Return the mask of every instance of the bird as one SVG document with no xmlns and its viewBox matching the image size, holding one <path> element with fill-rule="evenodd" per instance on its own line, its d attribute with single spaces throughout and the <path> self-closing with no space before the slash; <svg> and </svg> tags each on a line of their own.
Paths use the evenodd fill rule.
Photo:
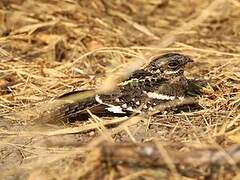
<svg viewBox="0 0 240 180">
<path fill-rule="evenodd" d="M 134 71 L 127 79 L 119 83 L 116 89 L 109 93 L 95 94 L 82 100 L 67 103 L 63 105 L 55 111 L 55 117 L 64 118 L 71 122 L 80 119 L 84 119 L 89 116 L 89 111 L 93 114 L 100 116 L 128 116 L 134 114 L 139 114 L 154 110 L 154 108 L 162 103 L 172 101 L 178 99 L 183 99 L 188 96 L 189 86 L 189 81 L 184 74 L 185 68 L 187 64 L 194 61 L 188 56 L 180 53 L 171 52 L 164 54 L 155 56 L 146 66 Z M 72 96 L 84 93 L 92 92 L 92 90 L 82 90 L 80 91 L 76 91 L 70 92 L 58 97 L 59 100 L 63 99 L 67 99 Z"/>
</svg>

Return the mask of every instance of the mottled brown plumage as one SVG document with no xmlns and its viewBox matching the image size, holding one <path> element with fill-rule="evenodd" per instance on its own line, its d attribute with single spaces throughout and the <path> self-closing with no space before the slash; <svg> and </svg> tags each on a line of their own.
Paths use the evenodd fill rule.
<svg viewBox="0 0 240 180">
<path fill-rule="evenodd" d="M 130 76 L 127 80 L 119 84 L 118 88 L 114 91 L 108 94 L 97 94 L 96 96 L 87 98 L 78 102 L 70 103 L 66 104 L 58 110 L 58 115 L 65 118 L 72 120 L 80 119 L 84 116 L 88 114 L 87 109 L 93 113 L 101 116 L 104 115 L 112 116 L 127 115 L 134 113 L 139 113 L 146 112 L 150 110 L 154 110 L 154 107 L 164 102 L 184 98 L 188 95 L 189 83 L 184 74 L 184 69 L 186 64 L 193 61 L 190 58 L 184 55 L 176 53 L 168 53 L 156 57 L 145 67 L 134 72 Z M 70 94 L 70 95 L 81 93 L 81 90 L 63 95 L 58 99 L 65 98 Z"/>
</svg>

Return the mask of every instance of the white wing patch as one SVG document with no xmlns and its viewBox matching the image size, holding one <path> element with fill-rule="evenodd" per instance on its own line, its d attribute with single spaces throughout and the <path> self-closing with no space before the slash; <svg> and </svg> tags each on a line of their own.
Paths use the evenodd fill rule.
<svg viewBox="0 0 240 180">
<path fill-rule="evenodd" d="M 103 102 L 99 95 L 97 95 L 96 94 L 95 99 L 99 104 L 102 104 L 108 106 L 106 109 L 107 110 L 110 112 L 118 114 L 125 114 L 127 113 L 123 110 L 125 110 L 133 112 L 140 113 L 142 112 L 140 110 L 132 109 L 134 108 L 130 106 L 129 108 L 126 103 L 120 106 L 113 105 L 106 103 Z"/>
<path fill-rule="evenodd" d="M 174 96 L 172 96 L 161 94 L 160 94 L 153 92 L 143 92 L 148 95 L 147 96 L 150 98 L 162 100 L 173 100 L 177 97 Z"/>
<path fill-rule="evenodd" d="M 175 71 L 165 71 L 165 74 L 169 75 L 172 74 L 176 74 L 181 70 L 179 69 Z"/>
<path fill-rule="evenodd" d="M 120 106 L 110 105 L 112 104 L 104 103 L 100 98 L 98 94 L 97 96 L 96 94 L 95 99 L 99 104 L 102 104 L 110 107 L 105 108 L 110 112 L 121 114 L 126 114 L 126 112 L 124 112 Z"/>
<path fill-rule="evenodd" d="M 123 85 L 123 86 L 133 82 L 138 82 L 138 79 L 136 78 L 132 78 L 132 79 L 125 81 L 119 84 Z"/>
<path fill-rule="evenodd" d="M 99 95 L 96 95 L 95 98 L 96 101 L 101 104 L 104 104 L 102 100 L 100 99 Z"/>
<path fill-rule="evenodd" d="M 124 114 L 127 113 L 121 110 L 123 109 L 119 106 L 110 105 L 110 107 L 106 108 L 109 112 L 111 112 L 120 114 Z"/>
<path fill-rule="evenodd" d="M 126 103 L 122 105 L 122 108 L 126 109 L 127 108 L 127 104 Z"/>
<path fill-rule="evenodd" d="M 134 110 L 131 106 L 126 109 L 129 111 L 134 111 Z"/>
</svg>

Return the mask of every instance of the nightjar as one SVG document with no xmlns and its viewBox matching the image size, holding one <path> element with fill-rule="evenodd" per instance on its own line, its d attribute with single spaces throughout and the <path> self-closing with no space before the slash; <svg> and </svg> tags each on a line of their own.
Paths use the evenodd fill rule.
<svg viewBox="0 0 240 180">
<path fill-rule="evenodd" d="M 157 106 L 164 102 L 172 101 L 178 99 L 182 99 L 188 96 L 189 86 L 189 82 L 184 75 L 184 71 L 186 64 L 194 61 L 187 56 L 177 53 L 168 53 L 162 55 L 156 56 L 147 66 L 133 72 L 128 79 L 120 83 L 117 89 L 110 93 L 106 94 L 98 94 L 80 101 L 66 104 L 57 110 L 56 117 L 63 117 L 70 121 L 77 120 L 81 120 L 88 115 L 87 109 L 94 114 L 101 116 L 121 116 L 130 115 L 134 113 L 142 113 L 153 110 Z M 84 91 L 78 91 L 67 93 L 57 99 L 66 99 L 66 97 L 92 90 L 88 90 Z"/>
</svg>

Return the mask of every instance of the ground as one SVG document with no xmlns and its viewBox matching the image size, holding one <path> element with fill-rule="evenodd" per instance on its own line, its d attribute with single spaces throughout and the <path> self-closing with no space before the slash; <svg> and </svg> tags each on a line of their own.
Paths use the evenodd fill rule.
<svg viewBox="0 0 240 180">
<path fill-rule="evenodd" d="M 240 2 L 236 0 L 206 0 L 202 1 L 186 0 L 136 0 L 130 3 L 126 0 L 61 0 L 1 0 L 0 5 L 0 161 L 1 179 L 160 179 L 230 179 L 239 179 L 238 165 L 240 161 L 238 154 L 239 134 L 240 72 L 240 45 L 239 41 L 240 31 Z M 202 89 L 202 96 L 197 99 L 202 108 L 194 111 L 130 117 L 100 118 L 93 115 L 88 121 L 71 123 L 53 120 L 51 116 L 43 116 L 56 107 L 51 104 L 51 99 L 74 89 L 89 89 L 94 88 L 111 89 L 119 75 L 123 73 L 128 62 L 127 70 L 148 61 L 149 57 L 167 52 L 179 52 L 190 56 L 195 61 L 187 68 L 186 76 L 190 79 L 199 79 L 208 82 L 207 86 Z"/>
</svg>

